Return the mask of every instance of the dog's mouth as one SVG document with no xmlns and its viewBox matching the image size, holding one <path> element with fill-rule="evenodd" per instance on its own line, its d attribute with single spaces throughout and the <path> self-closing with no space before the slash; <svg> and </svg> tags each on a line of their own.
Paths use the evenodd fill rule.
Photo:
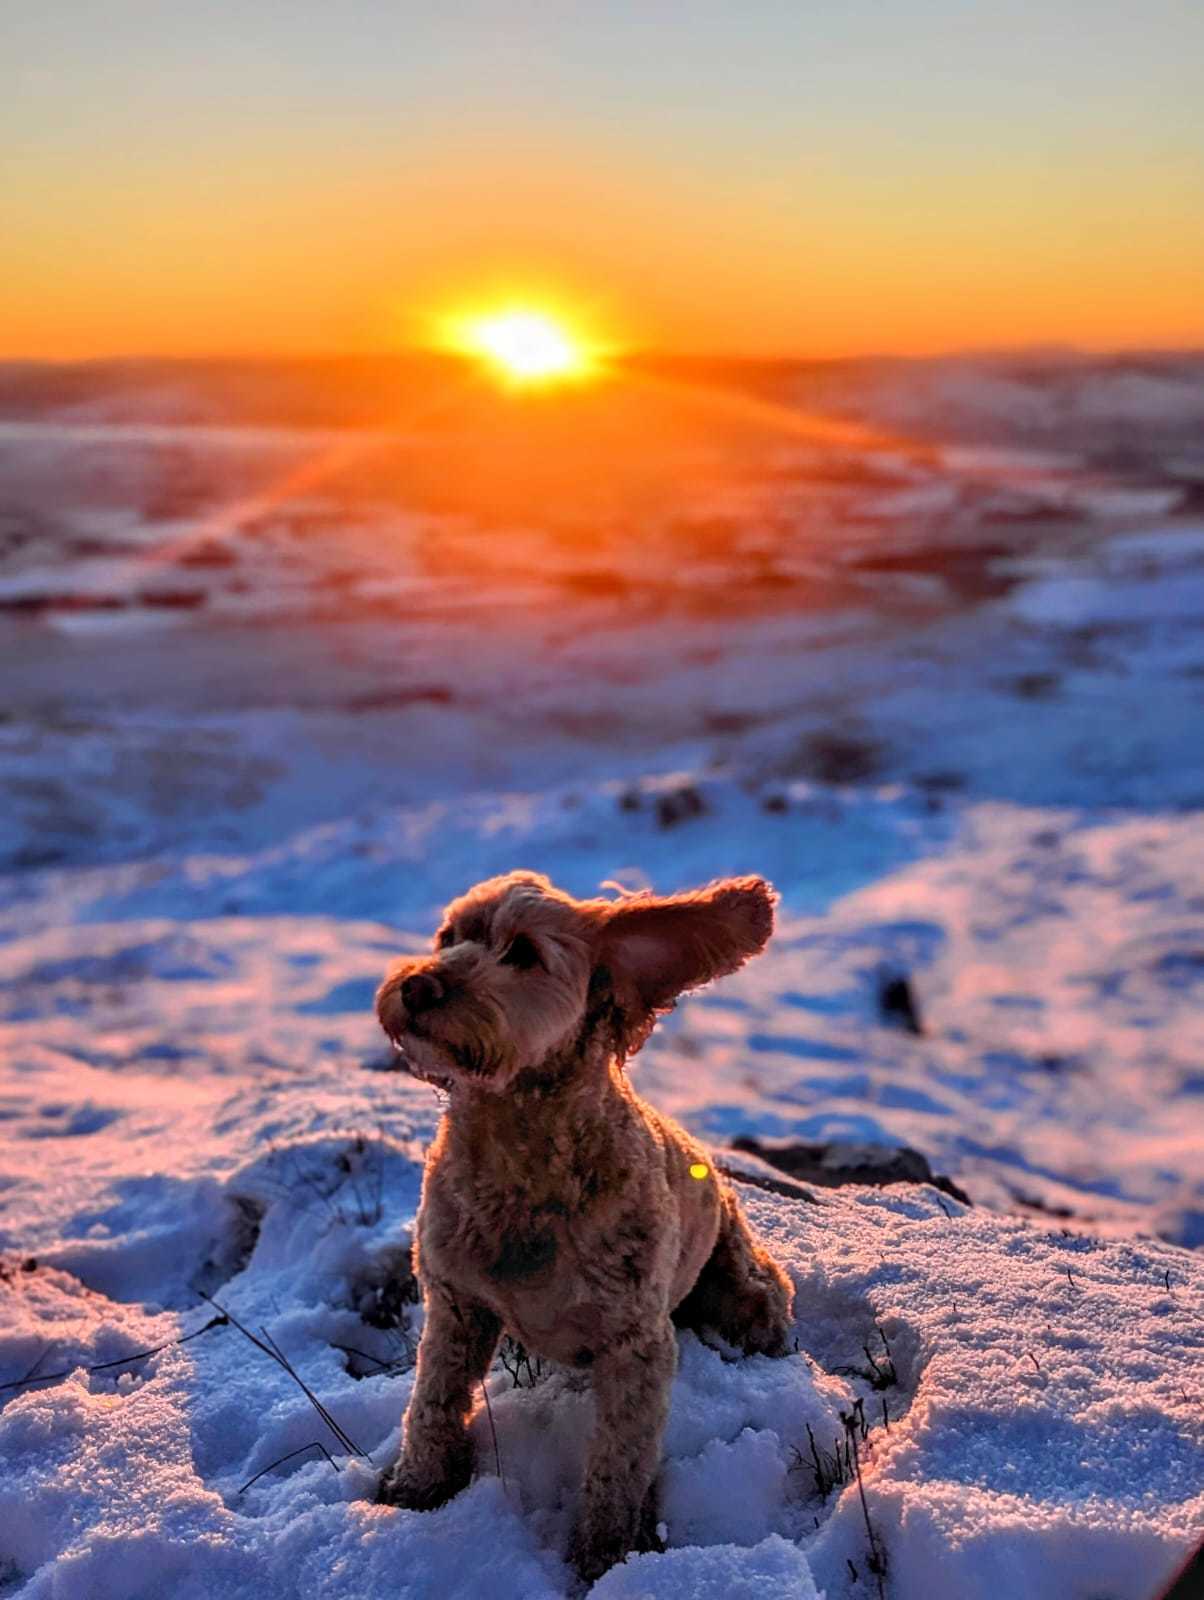
<svg viewBox="0 0 1204 1600">
<path fill-rule="evenodd" d="M 396 1054 L 398 1068 L 418 1080 L 442 1085 L 447 1079 L 448 1067 L 440 1061 L 436 1043 L 428 1038 L 419 1017 L 412 1016 L 400 1002 L 397 986 L 390 983 L 382 987 L 377 999 L 377 1013 L 380 1024 Z"/>
<path fill-rule="evenodd" d="M 412 1077 L 448 1090 L 455 1081 L 487 1082 L 495 1075 L 495 1064 L 487 1059 L 481 1047 L 472 1043 L 455 1044 L 435 1040 L 424 1034 L 411 1022 L 399 1032 L 386 1032 L 398 1056 L 398 1065 Z"/>
<path fill-rule="evenodd" d="M 482 1030 L 472 1027 L 473 1017 L 449 1016 L 446 1004 L 415 1011 L 403 1003 L 398 983 L 389 983 L 382 987 L 377 1003 L 378 1021 L 398 1055 L 398 1067 L 414 1078 L 447 1089 L 454 1084 L 488 1086 L 504 1080 L 505 1063 L 495 1048 L 490 1048 L 477 1036 Z"/>
<path fill-rule="evenodd" d="M 387 1036 L 396 1053 L 398 1066 L 414 1078 L 429 1082 L 441 1082 L 446 1080 L 446 1068 L 442 1073 L 429 1043 L 410 1028 L 406 1028 L 398 1032 L 387 1032 Z"/>
</svg>

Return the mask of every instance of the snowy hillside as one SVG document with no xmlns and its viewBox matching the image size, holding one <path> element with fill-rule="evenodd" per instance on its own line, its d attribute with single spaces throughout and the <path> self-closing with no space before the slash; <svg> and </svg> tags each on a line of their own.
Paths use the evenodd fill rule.
<svg viewBox="0 0 1204 1600">
<path fill-rule="evenodd" d="M 591 1400 L 577 1377 L 503 1351 L 477 1424 L 478 1478 L 461 1498 L 425 1517 L 375 1507 L 374 1479 L 396 1448 L 420 1322 L 405 1250 L 437 1098 L 397 1071 L 370 1008 L 389 959 L 428 940 L 443 902 L 482 876 L 526 865 L 585 895 L 606 881 L 671 890 L 727 873 L 762 872 L 782 893 L 778 935 L 745 972 L 685 1001 L 630 1067 L 638 1088 L 750 1176 L 744 1203 L 796 1279 L 796 1356 L 738 1361 L 683 1334 L 662 1479 L 666 1552 L 634 1558 L 595 1585 L 598 1597 L 1148 1600 L 1204 1524 L 1204 634 L 1204 459 L 1192 443 L 1199 375 L 1187 360 L 1158 370 L 1005 375 L 966 365 L 840 380 L 845 413 L 917 429 L 916 442 L 858 449 L 657 432 L 673 482 L 598 479 L 588 518 L 548 492 L 547 516 L 520 519 L 502 494 L 473 509 L 415 470 L 330 428 L 224 426 L 157 391 L 41 409 L 0 424 L 0 1596 L 45 1600 L 567 1595 L 564 1549 Z M 950 1183 L 800 1188 L 747 1148 L 862 1167 L 906 1145 Z M 429 453 L 465 468 L 463 441 L 436 430 Z M 630 420 L 591 414 L 602 456 Z M 342 477 L 304 476 L 316 454 L 336 452 Z M 916 1014 L 883 1002 L 903 984 Z M 959 437 L 949 417 L 976 395 Z"/>
<path fill-rule="evenodd" d="M 10 1324 L 0 1344 L 5 1370 L 76 1368 L 69 1380 L 10 1398 L 0 1421 L 6 1592 L 110 1600 L 252 1594 L 554 1597 L 571 1584 L 561 1558 L 592 1403 L 579 1375 L 515 1363 L 490 1378 L 496 1444 L 478 1417 L 479 1480 L 445 1509 L 423 1516 L 372 1505 L 373 1472 L 396 1446 L 420 1310 L 380 1289 L 418 1190 L 416 1151 L 369 1135 L 274 1141 L 261 1124 L 264 1154 L 224 1179 L 128 1176 L 85 1244 L 13 1266 Z M 746 1191 L 746 1205 L 798 1284 L 798 1355 L 735 1361 L 683 1334 L 662 1481 L 668 1553 L 633 1558 L 595 1585 L 596 1596 L 807 1594 L 972 1600 L 1005 1592 L 1041 1600 L 1149 1594 L 1204 1514 L 1199 1408 L 1204 1267 L 1170 1245 L 1096 1242 L 966 1208 L 928 1188 L 826 1192 L 818 1205 Z M 141 1304 L 152 1277 L 179 1304 L 202 1277 L 220 1308 L 287 1357 L 294 1377 L 230 1323 L 212 1328 L 213 1302 L 172 1314 Z M 363 1456 L 352 1455 L 300 1390 L 306 1383 Z M 197 1336 L 142 1360 L 113 1364 L 183 1333 Z M 202 1120 L 192 1105 L 176 1137 L 195 1144 Z"/>
</svg>

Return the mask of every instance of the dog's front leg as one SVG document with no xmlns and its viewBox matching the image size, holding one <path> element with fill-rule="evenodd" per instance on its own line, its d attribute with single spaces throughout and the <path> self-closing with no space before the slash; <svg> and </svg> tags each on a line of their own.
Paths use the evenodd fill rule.
<svg viewBox="0 0 1204 1600">
<path fill-rule="evenodd" d="M 382 1478 L 378 1494 L 379 1501 L 415 1510 L 431 1510 L 467 1486 L 471 1475 L 472 1452 L 467 1430 L 473 1387 L 487 1372 L 501 1332 L 500 1320 L 488 1308 L 441 1285 L 427 1286 L 424 1324 L 420 1345 L 414 1389 L 404 1422 L 404 1445 L 399 1459 Z"/>
<path fill-rule="evenodd" d="M 661 1445 L 676 1364 L 676 1341 L 667 1317 L 656 1330 L 641 1329 L 636 1336 L 598 1358 L 592 1371 L 597 1419 L 588 1454 L 582 1502 L 568 1557 L 583 1578 L 591 1582 L 633 1550 L 651 1547 L 655 1525 L 651 1494 L 660 1458 Z"/>
</svg>

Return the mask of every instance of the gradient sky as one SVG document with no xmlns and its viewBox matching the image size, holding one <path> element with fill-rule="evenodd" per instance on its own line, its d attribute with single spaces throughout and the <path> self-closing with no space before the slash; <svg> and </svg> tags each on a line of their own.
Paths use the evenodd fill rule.
<svg viewBox="0 0 1204 1600">
<path fill-rule="evenodd" d="M 827 355 L 1063 342 L 1095 347 L 1204 343 L 1204 5 L 1192 0 L 972 4 L 969 0 L 733 0 L 729 3 L 366 4 L 361 0 L 113 0 L 113 4 L 5 0 L 0 15 L 0 354 L 61 357 L 103 354 L 380 350 L 415 340 L 440 310 L 518 292 L 578 308 L 604 334 L 679 350 Z"/>
</svg>

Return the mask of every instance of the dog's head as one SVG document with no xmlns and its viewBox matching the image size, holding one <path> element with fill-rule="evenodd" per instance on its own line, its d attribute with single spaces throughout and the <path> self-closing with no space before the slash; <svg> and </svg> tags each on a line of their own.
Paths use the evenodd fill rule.
<svg viewBox="0 0 1204 1600">
<path fill-rule="evenodd" d="M 776 895 L 762 878 L 725 879 L 697 891 L 665 897 L 642 894 L 615 900 L 576 900 L 533 872 L 516 872 L 481 883 L 448 906 L 430 955 L 404 959 L 391 970 L 376 995 L 377 1015 L 414 1075 L 436 1082 L 501 1091 L 521 1072 L 585 1058 L 588 1044 L 606 1029 L 609 1047 L 622 1056 L 633 1054 L 681 993 L 733 972 L 764 947 L 772 931 Z"/>
</svg>

